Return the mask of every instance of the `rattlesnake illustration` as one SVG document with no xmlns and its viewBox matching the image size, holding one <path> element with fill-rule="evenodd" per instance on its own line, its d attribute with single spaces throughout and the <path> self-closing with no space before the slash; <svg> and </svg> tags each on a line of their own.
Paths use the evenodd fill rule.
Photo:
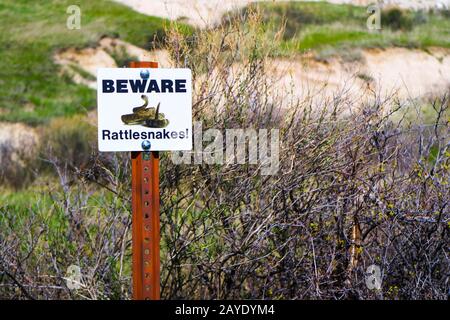
<svg viewBox="0 0 450 320">
<path fill-rule="evenodd" d="M 169 123 L 164 114 L 159 112 L 160 104 L 159 102 L 156 109 L 152 107 L 147 109 L 149 102 L 147 95 L 141 95 L 141 99 L 144 100 L 144 104 L 141 106 L 133 108 L 133 114 L 128 114 L 122 115 L 121 119 L 125 124 L 132 125 L 142 125 L 153 128 L 162 128 L 166 127 Z"/>
</svg>

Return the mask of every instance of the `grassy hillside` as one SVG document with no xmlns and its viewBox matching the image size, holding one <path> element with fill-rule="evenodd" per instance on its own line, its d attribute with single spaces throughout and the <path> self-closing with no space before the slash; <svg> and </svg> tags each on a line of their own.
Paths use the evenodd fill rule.
<svg viewBox="0 0 450 320">
<path fill-rule="evenodd" d="M 312 49 L 322 50 L 331 48 L 335 49 L 381 47 L 395 46 L 425 48 L 431 46 L 436 46 L 450 48 L 450 16 L 448 11 L 437 13 L 403 11 L 395 10 L 382 12 L 381 25 L 383 29 L 379 32 L 375 31 L 371 32 L 367 29 L 366 22 L 369 15 L 367 8 L 350 5 L 340 5 L 325 3 L 307 2 L 272 3 L 268 2 L 255 5 L 260 9 L 269 29 L 278 30 L 284 23 L 286 28 L 279 54 L 287 55 Z"/>
<path fill-rule="evenodd" d="M 33 124 L 45 122 L 51 117 L 79 113 L 95 107 L 95 92 L 87 87 L 74 84 L 69 78 L 58 75 L 58 68 L 51 59 L 56 49 L 68 47 L 86 47 L 95 44 L 102 35 L 119 36 L 120 38 L 142 47 L 149 47 L 156 34 L 161 34 L 167 21 L 163 19 L 142 15 L 114 2 L 102 0 L 80 0 L 76 2 L 82 10 L 81 30 L 70 30 L 66 28 L 67 7 L 75 2 L 68 0 L 3 0 L 0 4 L 0 71 L 0 121 L 22 121 Z"/>
<path fill-rule="evenodd" d="M 341 90 L 331 98 L 306 94 L 300 99 L 294 90 L 277 91 L 274 87 L 274 73 L 267 66 L 274 62 L 269 55 L 273 46 L 279 47 L 268 28 L 280 24 L 283 16 L 292 14 L 280 53 L 290 54 L 311 48 L 340 50 L 351 44 L 349 32 L 362 32 L 361 39 L 354 35 L 354 46 L 364 46 L 363 40 L 371 36 L 363 27 L 363 13 L 360 8 L 305 4 L 313 13 L 304 12 L 301 20 L 286 6 L 268 6 L 273 15 L 265 17 L 274 25 L 261 25 L 259 17 L 242 22 L 233 20 L 229 28 L 203 30 L 194 37 L 171 33 L 167 40 L 173 43 L 175 64 L 191 67 L 196 79 L 194 118 L 201 119 L 205 134 L 211 129 L 222 133 L 231 128 L 251 128 L 259 132 L 258 143 L 267 132 L 267 159 L 259 149 L 257 165 L 249 163 L 251 146 L 236 145 L 236 150 L 244 150 L 245 163 L 232 163 L 222 158 L 220 148 L 187 153 L 182 156 L 202 155 L 203 163 L 177 164 L 167 151 L 160 154 L 161 253 L 161 299 L 307 299 L 311 300 L 388 299 L 448 299 L 449 198 L 450 150 L 448 144 L 448 96 L 432 102 L 430 115 L 419 116 L 420 106 L 413 100 L 403 102 L 376 94 L 364 104 Z M 8 143 L 0 144 L 0 299 L 130 299 L 132 282 L 131 231 L 131 169 L 129 153 L 99 153 L 95 145 L 96 131 L 83 116 L 67 116 L 95 106 L 94 90 L 73 84 L 70 79 L 58 77 L 58 67 L 52 63 L 53 52 L 64 47 L 85 47 L 96 43 L 103 34 L 115 35 L 141 46 L 147 46 L 154 33 L 162 31 L 165 21 L 139 15 L 113 3 L 99 0 L 79 1 L 83 10 L 82 31 L 69 31 L 65 27 L 67 1 L 26 1 L 0 0 L 0 55 L 0 114 L 4 119 L 46 124 L 39 127 L 41 142 L 35 152 L 8 152 Z M 385 275 L 380 290 L 371 290 L 364 281 L 368 265 L 378 265 Z M 82 286 L 76 290 L 69 289 L 67 280 L 72 266 L 80 266 Z M 406 31 L 385 31 L 393 35 L 412 35 L 419 27 Z M 345 31 L 345 20 L 360 27 Z M 274 169 L 273 175 L 263 175 L 267 165 Z M 316 33 L 303 30 L 322 30 L 323 38 Z M 425 116 L 435 118 L 434 124 L 427 122 Z M 445 30 L 435 31 L 436 40 Z"/>
<path fill-rule="evenodd" d="M 46 123 L 51 117 L 71 115 L 84 112 L 95 107 L 95 92 L 87 87 L 75 84 L 69 77 L 60 75 L 58 66 L 53 63 L 52 57 L 56 50 L 68 47 L 77 47 L 81 48 L 94 45 L 102 35 L 116 36 L 142 47 L 150 47 L 155 35 L 163 34 L 167 20 L 142 15 L 126 7 L 111 1 L 101 0 L 92 1 L 82 0 L 76 2 L 82 9 L 81 30 L 70 30 L 66 28 L 67 8 L 74 1 L 66 0 L 5 0 L 0 3 L 0 84 L 0 121 L 21 121 L 31 124 Z M 282 24 L 286 23 L 286 31 L 276 54 L 286 56 L 314 49 L 324 53 L 343 52 L 349 48 L 401 46 L 425 48 L 429 46 L 450 47 L 450 19 L 447 11 L 439 14 L 404 12 L 400 16 L 390 13 L 383 13 L 383 30 L 379 32 L 369 32 L 366 27 L 367 13 L 366 8 L 349 5 L 336 5 L 325 3 L 269 3 L 257 4 L 267 24 L 267 30 L 275 32 Z M 188 26 L 181 26 L 187 30 L 192 31 Z"/>
</svg>

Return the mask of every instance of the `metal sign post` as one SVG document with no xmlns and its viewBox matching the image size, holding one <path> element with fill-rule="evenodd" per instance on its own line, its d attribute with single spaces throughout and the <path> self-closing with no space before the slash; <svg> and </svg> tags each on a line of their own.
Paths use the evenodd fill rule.
<svg viewBox="0 0 450 320">
<path fill-rule="evenodd" d="M 133 300 L 160 300 L 160 224 L 159 191 L 159 151 L 171 151 L 192 150 L 192 72 L 186 68 L 158 68 L 157 62 L 131 62 L 128 68 L 97 68 L 98 146 L 100 152 L 131 152 L 132 172 L 132 256 Z M 138 105 L 139 101 L 144 105 Z"/>
<path fill-rule="evenodd" d="M 160 300 L 160 217 L 159 194 L 159 151 L 131 151 L 132 173 L 132 258 L 133 266 L 132 270 L 133 284 L 133 300 Z M 130 62 L 130 68 L 158 68 L 158 62 Z M 143 150 L 147 150 L 151 149 L 151 145 L 143 146 Z"/>
</svg>

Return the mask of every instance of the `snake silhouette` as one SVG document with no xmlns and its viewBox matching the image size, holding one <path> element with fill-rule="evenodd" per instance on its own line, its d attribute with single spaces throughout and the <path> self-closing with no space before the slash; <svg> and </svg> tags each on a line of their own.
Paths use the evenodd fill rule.
<svg viewBox="0 0 450 320">
<path fill-rule="evenodd" d="M 159 102 L 156 109 L 153 107 L 147 108 L 149 103 L 148 97 L 145 95 L 141 95 L 141 98 L 144 102 L 144 104 L 138 107 L 132 108 L 133 114 L 126 114 L 121 116 L 122 121 L 126 124 L 131 125 L 141 125 L 153 128 L 162 128 L 166 127 L 169 123 L 164 114 L 159 112 L 160 104 Z"/>
</svg>

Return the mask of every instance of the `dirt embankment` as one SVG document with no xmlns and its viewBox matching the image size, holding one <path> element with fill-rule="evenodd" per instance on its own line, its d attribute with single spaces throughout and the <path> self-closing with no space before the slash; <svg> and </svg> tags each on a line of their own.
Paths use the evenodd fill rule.
<svg viewBox="0 0 450 320">
<path fill-rule="evenodd" d="M 304 57 L 297 60 L 290 60 L 286 59 L 273 61 L 273 76 L 280 79 L 280 86 L 293 86 L 301 98 L 306 94 L 322 96 L 331 96 L 338 92 L 345 92 L 355 99 L 362 98 L 370 92 L 375 92 L 383 96 L 394 96 L 401 99 L 413 99 L 444 94 L 450 90 L 450 49 L 432 48 L 426 52 L 421 50 L 413 50 L 402 48 L 391 48 L 387 49 L 378 49 L 362 50 L 354 61 L 345 61 L 339 57 L 332 57 L 324 61 L 318 61 L 312 57 Z"/>
<path fill-rule="evenodd" d="M 186 22 L 198 27 L 203 28 L 216 24 L 226 12 L 244 7 L 252 2 L 265 1 L 263 0 L 164 0 L 114 0 L 130 7 L 136 11 L 146 15 L 157 16 L 174 20 L 178 20 Z M 329 0 L 328 2 L 339 4 L 351 4 L 363 6 L 367 6 L 377 2 L 385 6 L 397 6 L 402 8 L 413 9 L 450 8 L 450 0 L 383 0 L 379 1 L 369 0 Z M 304 0 L 307 1 L 322 1 L 320 0 Z"/>
<path fill-rule="evenodd" d="M 104 68 L 124 67 L 117 64 L 128 59 L 143 61 L 158 61 L 161 67 L 167 68 L 171 66 L 167 52 L 162 50 L 148 51 L 121 40 L 105 37 L 99 41 L 98 46 L 82 49 L 70 48 L 58 51 L 54 57 L 54 61 L 61 66 L 61 71 L 69 74 L 76 83 L 84 84 L 96 90 L 96 76 L 97 68 Z"/>
<path fill-rule="evenodd" d="M 450 86 L 450 51 L 445 49 L 433 48 L 427 52 L 419 50 L 411 50 L 399 48 L 363 50 L 358 54 L 358 58 L 350 61 L 336 57 L 331 57 L 323 61 L 317 61 L 313 56 L 305 56 L 294 59 L 287 59 L 273 60 L 270 69 L 274 79 L 279 79 L 275 85 L 279 88 L 294 87 L 301 98 L 307 95 L 315 95 L 321 98 L 325 96 L 332 96 L 336 91 L 343 92 L 355 97 L 362 97 L 369 91 L 375 91 L 381 94 L 393 94 L 401 98 L 415 98 L 430 95 L 438 95 L 448 91 Z M 167 18 L 174 20 L 180 19 L 202 28 L 211 26 L 220 21 L 224 14 L 234 9 L 241 8 L 256 0 L 231 0 L 227 1 L 211 0 L 115 0 L 129 6 L 140 13 Z M 450 7 L 450 0 L 384 0 L 378 2 L 385 6 L 397 6 L 410 9 L 439 8 Z M 328 0 L 332 3 L 347 3 L 364 6 L 371 4 L 373 0 Z"/>
<path fill-rule="evenodd" d="M 312 55 L 304 56 L 294 59 L 274 59 L 269 62 L 269 75 L 275 80 L 274 85 L 279 91 L 294 88 L 297 95 L 301 98 L 314 95 L 320 98 L 332 96 L 337 92 L 345 92 L 355 98 L 364 96 L 369 91 L 378 93 L 382 95 L 393 95 L 402 99 L 434 96 L 447 92 L 450 87 L 450 49 L 432 48 L 427 51 L 398 48 L 360 50 L 351 61 L 337 56 L 328 58 L 324 60 L 318 60 Z M 70 73 L 75 82 L 96 88 L 95 76 L 97 67 L 118 67 L 113 57 L 115 52 L 125 52 L 127 56 L 134 57 L 139 60 L 149 60 L 158 61 L 161 67 L 169 67 L 173 65 L 167 51 L 159 50 L 150 52 L 117 39 L 103 38 L 96 48 L 76 49 L 69 49 L 58 52 L 54 58 L 64 71 Z M 91 79 L 82 76 L 86 73 L 92 75 Z"/>
</svg>

